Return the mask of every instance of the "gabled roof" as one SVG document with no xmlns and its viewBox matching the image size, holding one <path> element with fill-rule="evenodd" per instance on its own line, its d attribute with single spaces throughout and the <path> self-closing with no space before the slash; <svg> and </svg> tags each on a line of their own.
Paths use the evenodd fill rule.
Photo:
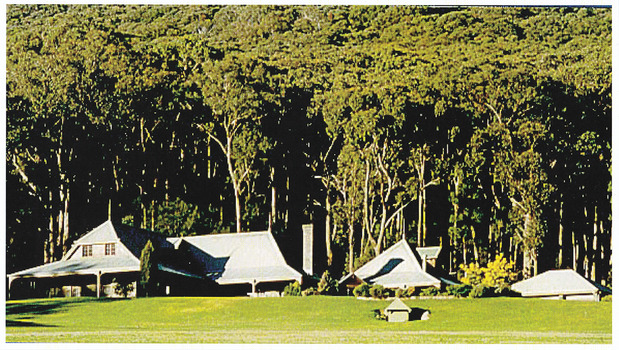
<svg viewBox="0 0 619 350">
<path fill-rule="evenodd" d="M 288 266 L 271 233 L 267 231 L 258 232 L 223 234 L 212 234 L 199 236 L 183 237 L 183 241 L 198 249 L 199 253 L 194 250 L 194 255 L 199 255 L 205 275 L 220 284 L 233 284 L 275 281 L 300 280 L 301 274 Z"/>
<path fill-rule="evenodd" d="M 149 239 L 156 248 L 174 248 L 172 244 L 166 241 L 165 237 L 156 233 L 106 221 L 75 241 L 70 249 L 60 261 L 49 263 L 20 271 L 7 275 L 11 277 L 50 277 L 71 275 L 122 272 L 132 272 L 141 270 L 139 258 L 144 247 Z M 109 256 L 77 258 L 69 259 L 81 245 L 90 244 L 103 244 L 106 243 L 121 243 L 131 254 L 120 254 Z M 169 270 L 178 270 L 173 267 L 165 266 Z M 117 254 L 122 248 L 117 247 Z"/>
<path fill-rule="evenodd" d="M 419 256 L 423 257 L 424 255 L 429 259 L 437 259 L 439 255 L 441 250 L 441 246 L 433 246 L 429 247 L 416 247 L 416 250 L 419 255 Z"/>
<path fill-rule="evenodd" d="M 131 253 L 137 259 L 139 259 L 141 252 L 149 239 L 156 248 L 174 248 L 173 244 L 167 241 L 165 237 L 161 234 L 113 222 L 108 220 L 81 237 L 73 243 L 69 251 L 65 255 L 61 260 L 66 260 L 70 258 L 79 246 L 87 244 L 99 244 L 121 242 Z"/>
<path fill-rule="evenodd" d="M 403 300 L 396 298 L 386 309 L 385 307 L 385 311 L 405 311 L 409 312 L 413 310 L 401 301 Z"/>
<path fill-rule="evenodd" d="M 370 284 L 378 284 L 388 288 L 400 288 L 430 286 L 440 285 L 440 281 L 423 270 L 417 258 L 406 241 L 401 240 L 354 272 L 343 277 L 340 281 L 340 283 L 350 278 L 353 274 L 359 278 Z"/>
<path fill-rule="evenodd" d="M 598 292 L 599 288 L 575 271 L 568 269 L 563 270 L 553 270 L 547 271 L 536 276 L 523 281 L 518 282 L 512 285 L 511 289 L 518 292 L 525 296 L 569 295 L 574 294 L 590 294 Z"/>
</svg>

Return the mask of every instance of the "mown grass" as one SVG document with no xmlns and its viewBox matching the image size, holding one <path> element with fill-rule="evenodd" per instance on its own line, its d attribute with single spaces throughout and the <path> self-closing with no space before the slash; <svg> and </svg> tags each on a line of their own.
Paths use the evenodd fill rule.
<svg viewBox="0 0 619 350">
<path fill-rule="evenodd" d="M 6 342 L 41 342 L 200 343 L 204 342 L 215 343 L 612 343 L 612 303 L 604 303 L 506 298 L 434 300 L 405 300 L 406 305 L 431 311 L 431 320 L 402 323 L 389 323 L 375 319 L 374 310 L 385 308 L 391 301 L 361 300 L 350 297 L 230 298 L 178 298 L 169 297 L 124 300 L 64 299 L 9 301 L 6 306 L 7 317 Z"/>
</svg>

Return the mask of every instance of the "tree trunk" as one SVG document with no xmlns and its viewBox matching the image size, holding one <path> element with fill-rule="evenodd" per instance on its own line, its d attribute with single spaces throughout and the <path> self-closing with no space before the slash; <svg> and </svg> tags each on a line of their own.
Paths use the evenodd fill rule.
<svg viewBox="0 0 619 350">
<path fill-rule="evenodd" d="M 331 205 L 328 190 L 327 188 L 327 193 L 325 203 L 326 214 L 325 219 L 325 244 L 326 250 L 327 266 L 331 268 L 333 260 L 333 255 L 331 247 Z"/>
<path fill-rule="evenodd" d="M 353 272 L 354 264 L 354 241 L 353 237 L 354 233 L 354 226 L 353 219 L 352 216 L 349 220 L 348 227 L 349 231 L 348 238 L 348 251 L 349 255 L 348 264 L 348 270 L 349 272 Z"/>
</svg>

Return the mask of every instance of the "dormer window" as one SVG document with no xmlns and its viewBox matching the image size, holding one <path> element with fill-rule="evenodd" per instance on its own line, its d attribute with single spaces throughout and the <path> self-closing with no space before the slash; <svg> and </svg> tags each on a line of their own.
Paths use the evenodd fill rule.
<svg viewBox="0 0 619 350">
<path fill-rule="evenodd" d="M 106 244 L 105 245 L 105 255 L 115 255 L 115 243 L 108 243 Z"/>
<path fill-rule="evenodd" d="M 92 256 L 92 245 L 85 245 L 83 246 L 82 247 L 82 256 L 84 257 L 88 257 Z"/>
</svg>

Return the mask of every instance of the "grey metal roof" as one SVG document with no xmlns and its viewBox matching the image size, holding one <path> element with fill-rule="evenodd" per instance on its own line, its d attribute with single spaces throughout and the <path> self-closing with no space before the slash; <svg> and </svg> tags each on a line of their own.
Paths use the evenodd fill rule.
<svg viewBox="0 0 619 350">
<path fill-rule="evenodd" d="M 589 294 L 598 292 L 598 288 L 585 278 L 573 270 L 566 269 L 564 270 L 550 270 L 523 281 L 518 282 L 512 285 L 511 289 L 518 292 L 525 296 L 538 296 L 559 295 L 582 294 Z"/>
<path fill-rule="evenodd" d="M 343 277 L 340 281 L 340 284 L 353 274 L 359 278 L 371 284 L 378 284 L 390 288 L 403 288 L 412 287 L 435 286 L 440 285 L 441 281 L 424 271 L 407 242 L 405 240 L 401 240 L 354 272 Z"/>
<path fill-rule="evenodd" d="M 116 272 L 120 272 L 139 271 L 140 267 L 139 260 L 129 257 L 107 256 L 101 257 L 92 257 L 80 259 L 63 260 L 42 265 L 17 272 L 8 275 L 10 278 L 15 277 L 51 277 L 78 274 L 95 274 L 99 272 L 105 273 Z"/>
<path fill-rule="evenodd" d="M 69 250 L 60 261 L 49 263 L 20 271 L 7 275 L 11 278 L 20 277 L 50 277 L 77 274 L 88 274 L 139 271 L 140 267 L 139 257 L 143 248 L 149 239 L 156 248 L 168 248 L 173 249 L 173 244 L 169 242 L 160 234 L 112 222 L 108 220 L 75 241 Z M 86 244 L 102 244 L 105 243 L 118 243 L 127 249 L 131 254 L 118 254 L 121 250 L 120 246 L 116 248 L 117 254 L 110 256 L 79 257 L 73 256 L 79 247 Z M 183 271 L 175 267 L 166 266 L 167 270 Z"/>
<path fill-rule="evenodd" d="M 288 266 L 275 241 L 270 231 L 226 234 L 214 234 L 181 238 L 186 242 L 200 251 L 200 259 L 203 265 L 205 275 L 220 284 L 233 284 L 275 281 L 300 280 L 302 274 Z"/>
</svg>

